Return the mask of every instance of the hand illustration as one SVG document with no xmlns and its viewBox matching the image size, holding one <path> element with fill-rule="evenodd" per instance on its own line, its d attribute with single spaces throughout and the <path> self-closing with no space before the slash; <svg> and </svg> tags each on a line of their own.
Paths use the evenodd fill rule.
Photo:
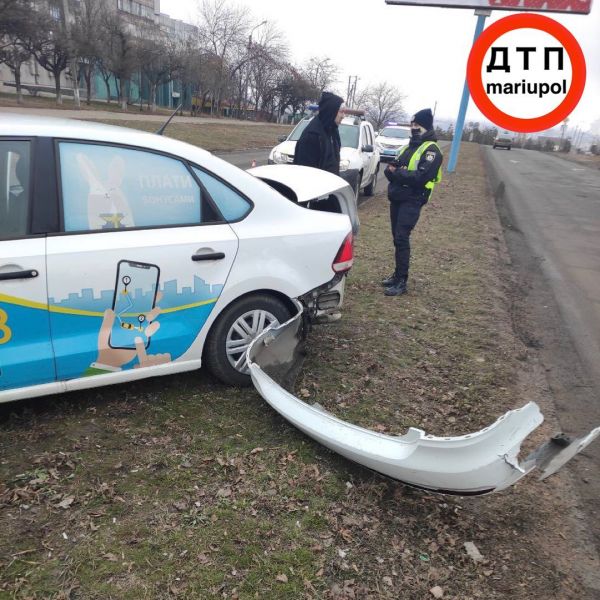
<svg viewBox="0 0 600 600">
<path fill-rule="evenodd" d="M 166 363 L 171 361 L 171 354 L 150 355 L 146 353 L 145 342 L 140 336 L 135 338 L 135 349 L 113 348 L 109 344 L 111 332 L 116 318 L 115 312 L 111 309 L 106 309 L 98 337 L 98 356 L 96 362 L 111 367 L 120 368 L 138 356 L 139 363 L 136 368 Z M 160 323 L 156 320 L 162 310 L 156 305 L 153 309 L 145 314 L 147 326 L 143 332 L 148 339 L 160 329 Z M 156 303 L 160 301 L 163 293 L 158 292 L 156 296 Z"/>
</svg>

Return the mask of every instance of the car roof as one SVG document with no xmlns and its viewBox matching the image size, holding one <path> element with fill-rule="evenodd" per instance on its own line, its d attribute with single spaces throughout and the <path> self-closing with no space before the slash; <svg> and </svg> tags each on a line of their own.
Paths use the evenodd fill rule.
<svg viewBox="0 0 600 600">
<path fill-rule="evenodd" d="M 186 146 L 193 149 L 195 153 L 200 152 L 210 156 L 210 153 L 195 146 L 170 138 L 129 128 L 81 120 L 6 113 L 0 112 L 0 135 L 10 135 L 30 137 L 41 137 L 64 138 L 89 141 L 103 142 L 141 147 L 174 154 L 181 155 Z M 157 129 L 161 125 L 157 122 Z"/>
</svg>

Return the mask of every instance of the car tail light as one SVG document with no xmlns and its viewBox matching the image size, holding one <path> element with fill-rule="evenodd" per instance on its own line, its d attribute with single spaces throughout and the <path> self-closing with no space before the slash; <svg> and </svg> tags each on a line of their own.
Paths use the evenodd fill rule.
<svg viewBox="0 0 600 600">
<path fill-rule="evenodd" d="M 353 265 L 353 236 L 351 231 L 346 237 L 338 251 L 336 256 L 332 264 L 333 271 L 337 273 L 342 273 L 350 270 Z"/>
</svg>

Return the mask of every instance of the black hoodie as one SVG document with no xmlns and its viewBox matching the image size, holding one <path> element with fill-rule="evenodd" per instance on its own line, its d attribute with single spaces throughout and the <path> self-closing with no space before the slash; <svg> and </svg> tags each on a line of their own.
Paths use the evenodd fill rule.
<svg viewBox="0 0 600 600">
<path fill-rule="evenodd" d="M 412 156 L 422 143 L 429 141 L 436 142 L 437 138 L 434 130 L 430 129 L 421 135 L 411 137 L 408 147 L 401 155 L 398 161 L 398 166 L 394 172 L 386 168 L 384 173 L 389 182 L 388 191 L 388 197 L 390 201 L 400 203 L 415 200 L 423 204 L 428 200 L 430 193 L 425 184 L 434 179 L 443 161 L 443 156 L 437 146 L 432 145 L 423 153 L 415 171 L 408 171 L 407 167 Z"/>
<path fill-rule="evenodd" d="M 301 135 L 296 145 L 294 159 L 294 164 L 315 167 L 339 175 L 340 150 L 341 144 L 338 127 L 334 120 L 343 102 L 343 98 L 328 92 L 324 92 L 319 103 L 319 114 L 311 120 Z"/>
</svg>

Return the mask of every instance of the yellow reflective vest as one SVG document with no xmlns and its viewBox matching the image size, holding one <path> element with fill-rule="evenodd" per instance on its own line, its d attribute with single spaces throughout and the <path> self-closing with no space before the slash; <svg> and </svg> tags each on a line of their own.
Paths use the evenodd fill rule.
<svg viewBox="0 0 600 600">
<path fill-rule="evenodd" d="M 432 141 L 426 141 L 421 144 L 413 154 L 410 159 L 407 168 L 408 171 L 416 171 L 419 163 L 423 154 L 430 146 L 435 146 L 441 154 L 441 151 L 437 143 Z M 430 196 L 436 184 L 442 180 L 442 168 L 441 164 L 434 178 L 425 184 L 425 188 L 430 190 Z M 400 157 L 408 147 L 408 144 L 398 151 L 397 159 L 398 161 Z"/>
</svg>

